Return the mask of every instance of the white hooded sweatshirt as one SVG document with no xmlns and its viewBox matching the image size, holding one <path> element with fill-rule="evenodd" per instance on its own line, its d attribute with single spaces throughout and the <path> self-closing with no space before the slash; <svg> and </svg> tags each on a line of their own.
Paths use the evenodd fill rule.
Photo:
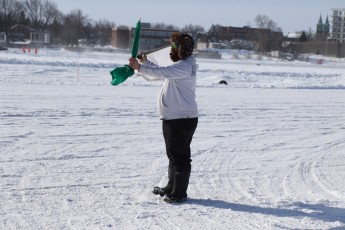
<svg viewBox="0 0 345 230">
<path fill-rule="evenodd" d="M 184 60 L 180 60 L 171 65 L 164 67 L 160 67 L 147 60 L 140 68 L 139 73 L 142 74 L 145 79 L 149 81 L 156 80 L 165 80 L 162 86 L 157 103 L 157 109 L 161 119 L 164 120 L 168 120 L 188 118 L 194 118 L 198 117 L 198 111 L 195 92 L 196 88 L 196 71 L 197 67 L 195 58 L 191 56 Z"/>
</svg>

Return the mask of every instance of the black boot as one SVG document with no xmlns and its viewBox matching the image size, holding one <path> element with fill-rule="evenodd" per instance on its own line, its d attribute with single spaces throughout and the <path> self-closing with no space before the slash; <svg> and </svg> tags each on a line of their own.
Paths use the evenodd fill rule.
<svg viewBox="0 0 345 230">
<path fill-rule="evenodd" d="M 171 162 L 169 163 L 168 174 L 168 182 L 166 186 L 162 188 L 165 192 L 165 193 L 170 194 L 172 192 L 173 188 L 175 173 L 175 168 Z"/>
<path fill-rule="evenodd" d="M 175 172 L 175 168 L 172 163 L 169 163 L 168 174 L 168 182 L 166 186 L 161 188 L 162 187 L 154 187 L 153 191 L 152 192 L 156 195 L 164 196 L 166 194 L 170 194 L 172 192 L 174 180 Z"/>
<path fill-rule="evenodd" d="M 156 186 L 155 186 L 152 192 L 154 193 L 152 194 L 163 196 L 167 193 L 163 190 L 164 189 Z"/>
<path fill-rule="evenodd" d="M 165 194 L 164 199 L 165 202 L 170 203 L 179 203 L 183 202 L 187 200 L 187 190 L 189 182 L 190 172 L 190 171 L 186 172 L 176 172 L 175 175 L 173 190 L 171 194 Z"/>
<path fill-rule="evenodd" d="M 175 174 L 173 190 L 172 190 L 171 194 L 166 194 L 163 200 L 169 203 L 177 203 L 185 201 L 187 198 L 187 190 L 189 182 L 190 175 L 190 171 L 181 172 L 177 172 L 176 170 Z"/>
<path fill-rule="evenodd" d="M 164 197 L 164 201 L 168 203 L 179 203 L 183 202 L 187 200 L 187 197 L 178 198 L 173 196 L 174 195 L 170 195 L 166 194 Z"/>
</svg>

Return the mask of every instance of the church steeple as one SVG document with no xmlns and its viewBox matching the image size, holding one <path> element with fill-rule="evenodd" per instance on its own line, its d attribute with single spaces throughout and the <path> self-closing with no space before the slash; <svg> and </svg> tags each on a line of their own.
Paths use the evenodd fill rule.
<svg viewBox="0 0 345 230">
<path fill-rule="evenodd" d="M 328 18 L 328 15 L 326 18 L 325 24 L 324 22 L 323 33 L 326 35 L 328 35 L 330 31 L 330 26 Z"/>
<path fill-rule="evenodd" d="M 319 21 L 317 25 L 317 28 L 316 33 L 319 34 L 323 34 L 323 27 L 322 16 L 320 15 Z"/>
</svg>

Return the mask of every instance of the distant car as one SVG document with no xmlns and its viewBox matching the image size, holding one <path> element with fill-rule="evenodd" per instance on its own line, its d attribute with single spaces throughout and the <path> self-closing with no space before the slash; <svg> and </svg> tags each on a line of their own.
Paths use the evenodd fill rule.
<svg viewBox="0 0 345 230">
<path fill-rule="evenodd" d="M 0 51 L 4 51 L 8 50 L 8 48 L 0 45 Z"/>
</svg>

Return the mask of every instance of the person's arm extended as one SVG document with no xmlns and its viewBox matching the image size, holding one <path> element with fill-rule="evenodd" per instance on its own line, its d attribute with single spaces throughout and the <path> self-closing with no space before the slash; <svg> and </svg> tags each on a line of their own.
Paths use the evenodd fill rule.
<svg viewBox="0 0 345 230">
<path fill-rule="evenodd" d="M 172 65 L 164 67 L 160 67 L 155 65 L 141 65 L 139 72 L 140 73 L 155 78 L 172 79 L 170 80 L 178 79 L 182 79 L 187 77 L 190 76 L 191 72 L 191 66 L 190 69 L 186 62 L 182 61 L 178 61 Z"/>
<path fill-rule="evenodd" d="M 160 76 L 152 76 L 146 75 L 141 73 L 140 70 L 143 66 L 158 67 L 158 66 L 148 60 L 144 60 L 144 63 L 142 64 L 140 64 L 138 60 L 135 58 L 130 58 L 129 61 L 129 66 L 133 68 L 134 70 L 138 71 L 139 75 L 143 77 L 145 80 L 150 81 L 155 81 L 164 80 L 164 78 Z"/>
</svg>

